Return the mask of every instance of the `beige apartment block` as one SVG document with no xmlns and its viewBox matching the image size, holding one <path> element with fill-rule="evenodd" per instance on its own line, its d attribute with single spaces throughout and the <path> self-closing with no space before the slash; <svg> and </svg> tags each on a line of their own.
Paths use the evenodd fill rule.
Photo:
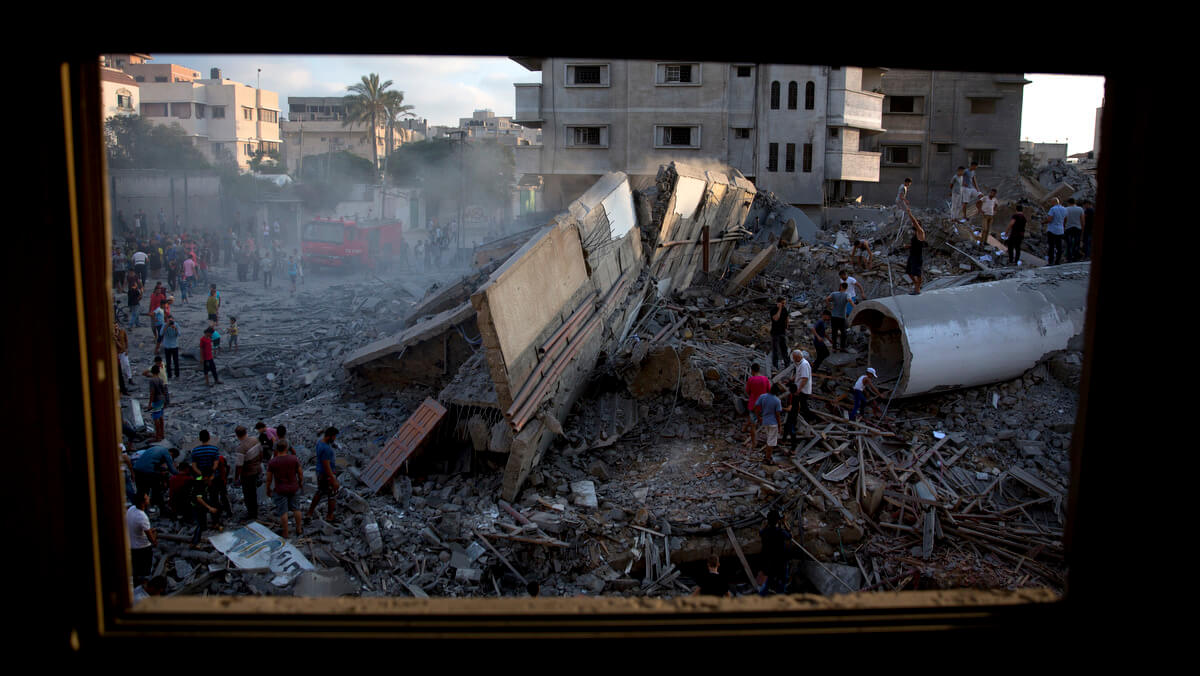
<svg viewBox="0 0 1200 676">
<path fill-rule="evenodd" d="M 170 82 L 140 82 L 140 114 L 150 122 L 162 124 L 178 123 L 193 140 L 194 144 L 214 163 L 233 162 L 242 170 L 249 169 L 249 162 L 259 149 L 277 153 L 281 151 L 279 95 L 275 92 L 260 89 L 220 76 L 220 70 L 213 68 L 210 78 Z"/>
<path fill-rule="evenodd" d="M 283 155 L 281 161 L 285 162 L 289 174 L 298 175 L 304 157 L 344 151 L 372 161 L 371 140 L 368 123 L 345 124 L 344 97 L 288 97 L 289 110 L 287 119 L 280 124 L 283 141 Z M 386 154 L 404 144 L 423 138 L 421 133 L 402 124 L 393 126 L 390 151 L 387 142 L 387 128 L 384 123 L 376 127 L 375 142 L 381 166 Z"/>
<path fill-rule="evenodd" d="M 101 90 L 101 105 L 104 119 L 118 115 L 128 115 L 137 114 L 140 109 L 140 87 L 131 76 L 119 70 L 102 66 L 100 70 Z"/>
<path fill-rule="evenodd" d="M 863 146 L 866 138 L 882 133 L 882 95 L 878 90 L 883 69 L 871 68 L 712 62 L 638 61 L 512 57 L 530 71 L 541 73 L 541 83 L 516 83 L 516 124 L 543 130 L 541 144 L 515 147 L 518 175 L 541 177 L 546 208 L 562 208 L 607 171 L 621 171 L 634 176 L 653 176 L 660 165 L 676 161 L 702 165 L 708 160 L 733 166 L 757 185 L 791 204 L 819 209 L 830 194 L 845 194 L 879 179 L 879 152 Z"/>
</svg>

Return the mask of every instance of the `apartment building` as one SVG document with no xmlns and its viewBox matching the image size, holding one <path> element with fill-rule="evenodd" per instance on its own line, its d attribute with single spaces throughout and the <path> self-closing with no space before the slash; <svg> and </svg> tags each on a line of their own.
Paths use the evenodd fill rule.
<svg viewBox="0 0 1200 676">
<path fill-rule="evenodd" d="M 659 166 L 676 159 L 698 164 L 710 160 L 734 166 L 761 188 L 772 191 L 783 200 L 815 212 L 831 197 L 856 191 L 860 185 L 878 180 L 879 153 L 863 148 L 864 139 L 882 133 L 882 94 L 878 90 L 883 69 L 871 68 L 711 62 L 628 61 L 513 57 L 514 61 L 542 76 L 539 83 L 516 83 L 516 123 L 542 130 L 542 144 L 515 148 L 518 175 L 542 178 L 544 209 L 562 208 L 603 173 L 620 170 L 632 175 L 655 175 Z"/>
<path fill-rule="evenodd" d="M 1032 155 L 1036 166 L 1041 166 L 1055 159 L 1067 160 L 1067 143 L 1040 143 L 1028 141 L 1021 141 L 1019 145 L 1020 152 Z"/>
<path fill-rule="evenodd" d="M 242 170 L 249 169 L 249 162 L 260 149 L 269 153 L 279 153 L 281 149 L 279 95 L 275 92 L 260 89 L 222 77 L 220 69 L 212 68 L 208 79 L 186 78 L 164 81 L 140 81 L 140 114 L 150 122 L 162 124 L 178 123 L 192 139 L 196 147 L 213 163 L 233 162 Z M 125 72 L 132 75 L 150 64 L 134 64 L 126 66 Z M 175 64 L 157 64 L 171 67 L 171 72 L 177 72 Z"/>
<path fill-rule="evenodd" d="M 920 207 L 937 207 L 949 201 L 950 182 L 958 166 L 968 166 L 973 160 L 979 163 L 977 180 L 982 187 L 995 185 L 1001 179 L 1017 175 L 1019 167 L 1019 135 L 1024 86 L 1030 83 L 1022 73 L 983 73 L 890 69 L 882 76 L 881 90 L 884 94 L 883 125 L 886 132 L 868 137 L 863 147 L 881 153 L 880 182 L 866 187 L 863 201 L 892 204 L 899 186 L 906 177 L 914 180 L 909 192 L 910 203 Z"/>
<path fill-rule="evenodd" d="M 471 118 L 459 118 L 459 129 L 467 131 L 467 139 L 492 139 L 509 146 L 526 145 L 532 145 L 541 142 L 541 134 L 540 130 L 524 127 L 514 123 L 512 117 L 503 116 L 497 117 L 493 111 L 484 109 L 474 111 Z"/>
<path fill-rule="evenodd" d="M 117 115 L 129 115 L 136 114 L 140 108 L 140 87 L 133 77 L 117 69 L 102 65 L 100 69 L 101 99 L 101 106 L 104 119 Z"/>
<path fill-rule="evenodd" d="M 373 157 L 368 123 L 358 122 L 345 126 L 345 97 L 288 97 L 288 117 L 281 125 L 283 141 L 283 159 L 290 174 L 298 175 L 304 157 L 346 151 L 370 161 Z M 386 124 L 378 124 L 374 141 L 381 164 L 386 154 L 406 143 L 423 138 L 420 133 L 402 124 L 393 127 L 391 148 L 388 147 Z"/>
</svg>

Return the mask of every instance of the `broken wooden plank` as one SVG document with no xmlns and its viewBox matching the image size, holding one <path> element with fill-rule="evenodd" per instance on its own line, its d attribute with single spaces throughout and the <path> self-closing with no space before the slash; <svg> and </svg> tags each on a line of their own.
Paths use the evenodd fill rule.
<svg viewBox="0 0 1200 676">
<path fill-rule="evenodd" d="M 743 566 L 745 572 L 753 589 L 757 587 L 757 582 L 752 570 L 740 546 L 732 527 L 726 525 L 726 532 L 735 552 Z"/>
<path fill-rule="evenodd" d="M 472 533 L 484 543 L 516 577 L 520 580 L 522 584 L 527 584 L 527 580 L 520 574 L 504 555 L 497 550 L 489 541 L 477 532 L 472 529 Z"/>
<path fill-rule="evenodd" d="M 362 482 L 369 487 L 372 494 L 379 491 L 392 477 L 404 462 L 411 457 L 445 416 L 446 408 L 428 396 L 421 405 L 405 422 L 380 451 L 367 465 L 362 474 Z"/>
<path fill-rule="evenodd" d="M 844 507 L 840 500 L 821 484 L 822 483 L 800 463 L 793 459 L 793 463 L 802 474 L 823 494 L 826 499 L 835 504 L 835 505 L 843 515 L 847 522 L 852 524 L 858 521 L 849 510 Z"/>
<path fill-rule="evenodd" d="M 740 474 L 741 474 L 753 479 L 763 485 L 763 487 L 772 492 L 777 493 L 780 491 L 779 487 L 764 477 L 759 476 L 747 471 L 741 469 L 723 460 L 721 464 L 722 464 L 727 466 Z"/>
</svg>

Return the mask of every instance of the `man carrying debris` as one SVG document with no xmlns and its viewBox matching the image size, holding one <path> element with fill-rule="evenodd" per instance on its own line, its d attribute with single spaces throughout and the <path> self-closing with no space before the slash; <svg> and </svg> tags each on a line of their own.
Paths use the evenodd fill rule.
<svg viewBox="0 0 1200 676">
<path fill-rule="evenodd" d="M 815 348 L 817 352 L 817 358 L 813 366 L 813 370 L 819 369 L 820 365 L 829 355 L 830 351 L 826 344 L 826 329 L 828 324 L 831 323 L 831 314 L 827 309 L 821 312 L 821 318 L 811 327 Z"/>
<path fill-rule="evenodd" d="M 771 343 L 771 356 L 773 368 L 779 369 L 786 365 L 787 343 L 787 333 L 789 318 L 785 298 L 777 296 L 775 307 L 772 312 L 770 329 Z"/>
<path fill-rule="evenodd" d="M 919 295 L 923 279 L 922 272 L 922 251 L 925 245 L 926 233 L 918 220 L 910 213 L 910 217 L 914 230 L 909 249 L 909 253 L 906 265 L 906 273 L 910 278 L 914 286 L 911 295 Z"/>
<path fill-rule="evenodd" d="M 766 445 L 764 452 L 764 462 L 769 465 L 773 460 L 774 453 L 777 447 L 782 425 L 780 414 L 782 410 L 782 404 L 777 394 L 779 390 L 778 385 L 774 385 L 765 393 L 759 396 L 754 405 L 755 410 L 759 413 L 759 417 L 765 429 Z"/>
<path fill-rule="evenodd" d="M 1065 223 L 1067 212 L 1060 202 L 1058 198 L 1055 198 L 1046 218 L 1042 222 L 1047 225 L 1046 231 L 1048 246 L 1047 261 L 1049 265 L 1060 264 L 1063 253 L 1063 246 Z"/>
<path fill-rule="evenodd" d="M 1023 212 L 1023 205 L 1017 205 L 1009 224 L 1005 231 L 1004 236 L 1007 246 L 1008 261 L 1010 266 L 1015 266 L 1019 264 L 1021 252 L 1021 247 L 1026 225 L 1026 217 Z"/>
<path fill-rule="evenodd" d="M 297 538 L 302 536 L 302 516 L 297 497 L 302 487 L 303 475 L 300 463 L 297 457 L 288 453 L 287 444 L 281 443 L 276 445 L 273 457 L 267 465 L 266 493 L 273 501 L 276 514 L 281 520 L 281 536 L 286 539 L 289 535 L 288 513 L 294 514 Z M 330 520 L 332 518 L 333 502 L 331 502 Z"/>
<path fill-rule="evenodd" d="M 334 465 L 335 459 L 333 447 L 338 431 L 335 427 L 331 426 L 324 431 L 322 440 L 317 443 L 315 449 L 316 456 L 318 489 L 311 502 L 307 517 L 311 519 L 317 507 L 322 499 L 328 498 L 328 512 L 326 521 L 333 521 L 336 505 L 336 493 L 341 488 L 334 472 Z M 286 444 L 282 452 L 287 453 Z"/>
<path fill-rule="evenodd" d="M 853 387 L 854 405 L 849 417 L 849 421 L 854 421 L 859 413 L 866 404 L 866 389 L 869 389 L 876 396 L 882 396 L 880 392 L 873 383 L 874 378 L 878 376 L 874 368 L 868 368 L 865 374 L 859 377 L 856 381 Z"/>
<path fill-rule="evenodd" d="M 831 306 L 832 312 L 831 322 L 832 342 L 836 350 L 844 352 L 847 340 L 846 319 L 854 303 L 848 290 L 848 284 L 844 281 L 839 284 L 839 290 L 828 295 L 825 300 L 827 305 Z"/>
<path fill-rule="evenodd" d="M 723 579 L 719 573 L 719 558 L 715 555 L 710 555 L 707 560 L 707 571 L 697 579 L 698 585 L 693 589 L 692 596 L 703 595 L 732 597 L 728 582 Z"/>
<path fill-rule="evenodd" d="M 234 481 L 242 487 L 243 498 L 247 511 L 247 521 L 253 521 L 257 519 L 258 513 L 258 489 L 262 467 L 263 447 L 256 438 L 249 436 L 245 427 L 238 425 L 235 429 L 235 435 L 238 440 L 234 457 Z"/>
<path fill-rule="evenodd" d="M 747 403 L 748 419 L 744 425 L 743 430 L 749 427 L 750 436 L 746 443 L 749 448 L 753 449 L 757 442 L 757 430 L 759 423 L 759 419 L 756 413 L 756 403 L 760 397 L 770 389 L 771 383 L 769 379 L 760 373 L 760 366 L 755 363 L 750 366 L 751 374 L 747 381 L 745 388 L 747 396 Z"/>
<path fill-rule="evenodd" d="M 982 214 L 983 214 L 979 240 L 979 248 L 988 248 L 988 240 L 991 233 L 996 206 L 998 202 L 996 189 L 991 189 L 988 194 L 979 201 L 979 207 Z"/>
<path fill-rule="evenodd" d="M 1067 202 L 1065 222 L 1065 231 L 1064 236 L 1067 262 L 1075 262 L 1080 260 L 1080 244 L 1085 214 L 1083 207 L 1077 205 L 1075 198 L 1069 198 Z"/>
</svg>

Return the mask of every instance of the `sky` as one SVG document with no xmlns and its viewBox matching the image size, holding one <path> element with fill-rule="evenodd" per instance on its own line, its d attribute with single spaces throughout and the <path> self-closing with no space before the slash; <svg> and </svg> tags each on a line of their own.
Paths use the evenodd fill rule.
<svg viewBox="0 0 1200 676">
<path fill-rule="evenodd" d="M 507 57 L 442 57 L 231 55 L 153 54 L 155 63 L 175 63 L 195 69 L 207 77 L 211 67 L 221 67 L 223 76 L 254 86 L 261 67 L 261 88 L 277 92 L 285 115 L 287 96 L 344 96 L 347 87 L 369 73 L 378 73 L 383 80 L 393 80 L 391 88 L 405 92 L 405 102 L 414 106 L 413 112 L 433 125 L 457 126 L 459 117 L 469 117 L 473 110 L 489 108 L 499 116 L 512 116 L 515 105 L 514 82 L 540 82 L 540 73 L 528 71 Z M 1025 87 L 1020 139 L 1038 142 L 1068 142 L 1068 154 L 1092 150 L 1095 113 L 1103 98 L 1103 77 L 1026 74 L 1031 83 Z"/>
</svg>

